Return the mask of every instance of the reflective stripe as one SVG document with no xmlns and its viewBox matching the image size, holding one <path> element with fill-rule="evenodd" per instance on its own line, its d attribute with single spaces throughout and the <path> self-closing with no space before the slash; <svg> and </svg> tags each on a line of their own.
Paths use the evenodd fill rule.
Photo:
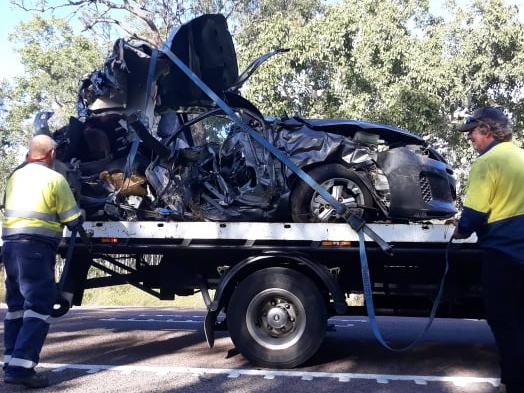
<svg viewBox="0 0 524 393">
<path fill-rule="evenodd" d="M 9 366 L 14 366 L 26 368 L 31 369 L 35 367 L 36 365 L 36 363 L 30 360 L 23 359 L 19 358 L 14 358 L 13 356 L 9 362 Z"/>
<path fill-rule="evenodd" d="M 2 236 L 16 235 L 19 234 L 40 235 L 50 237 L 62 238 L 62 230 L 58 231 L 55 231 L 51 229 L 34 227 L 10 228 L 4 226 L 2 229 Z"/>
<path fill-rule="evenodd" d="M 10 356 L 12 355 L 4 355 L 4 364 L 5 364 L 9 363 L 12 357 Z"/>
<path fill-rule="evenodd" d="M 5 316 L 5 320 L 13 320 L 22 318 L 24 314 L 24 311 L 22 310 L 18 310 L 20 311 L 7 312 Z"/>
<path fill-rule="evenodd" d="M 74 206 L 74 207 L 64 212 L 58 213 L 58 217 L 61 222 L 63 222 L 68 219 L 77 214 L 81 214 L 81 211 L 78 206 Z"/>
<path fill-rule="evenodd" d="M 32 310 L 26 310 L 23 315 L 24 318 L 36 318 L 46 321 L 50 318 L 50 315 L 41 314 L 36 312 Z"/>
<path fill-rule="evenodd" d="M 8 217 L 26 218 L 31 219 L 38 219 L 53 222 L 58 222 L 59 216 L 55 214 L 44 213 L 40 212 L 25 210 L 21 210 L 5 209 L 5 216 Z"/>
</svg>

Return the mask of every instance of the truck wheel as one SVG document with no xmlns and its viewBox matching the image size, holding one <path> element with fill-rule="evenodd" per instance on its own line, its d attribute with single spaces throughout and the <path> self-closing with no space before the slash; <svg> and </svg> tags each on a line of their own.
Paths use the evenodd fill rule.
<svg viewBox="0 0 524 393">
<path fill-rule="evenodd" d="M 233 293 L 227 309 L 228 328 L 233 342 L 240 353 L 255 365 L 274 368 L 293 368 L 303 363 L 316 353 L 324 338 L 327 321 L 326 307 L 323 298 L 314 283 L 305 275 L 290 269 L 275 267 L 257 271 L 241 281 Z"/>
<path fill-rule="evenodd" d="M 353 171 L 340 164 L 334 163 L 321 166 L 315 168 L 308 174 L 331 194 L 336 199 L 340 202 L 349 207 L 352 213 L 365 218 L 366 214 L 365 207 L 373 207 L 373 200 L 371 195 L 357 174 Z M 291 211 L 293 222 L 342 222 L 341 218 L 337 216 L 335 209 L 307 184 L 302 181 L 300 181 L 291 194 Z"/>
</svg>

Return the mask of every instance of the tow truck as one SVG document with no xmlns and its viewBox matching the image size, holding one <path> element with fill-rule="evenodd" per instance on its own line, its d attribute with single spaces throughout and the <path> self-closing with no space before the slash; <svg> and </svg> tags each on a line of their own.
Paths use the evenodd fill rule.
<svg viewBox="0 0 524 393">
<path fill-rule="evenodd" d="M 328 329 L 328 318 L 335 315 L 366 315 L 361 295 L 363 290 L 360 268 L 358 234 L 346 223 L 182 222 L 134 221 L 92 222 L 83 223 L 89 238 L 88 244 L 78 241 L 72 255 L 72 262 L 61 278 L 62 291 L 72 294 L 72 305 L 80 306 L 86 289 L 128 284 L 166 301 L 200 292 L 207 308 L 204 328 L 208 345 L 213 347 L 215 330 L 227 330 L 238 351 L 255 365 L 274 368 L 292 368 L 304 363 L 318 350 Z M 371 277 L 373 299 L 377 315 L 422 316 L 429 314 L 445 268 L 446 248 L 453 232 L 453 225 L 426 223 L 394 224 L 377 223 L 368 225 L 377 234 L 391 245 L 394 251 L 392 256 L 384 254 L 377 244 L 366 236 L 365 242 Z M 474 236 L 449 246 L 449 272 L 437 316 L 452 318 L 483 318 L 483 310 L 481 298 L 479 253 Z M 70 233 L 66 229 L 59 253 L 64 258 L 67 253 Z"/>
<path fill-rule="evenodd" d="M 454 229 L 451 225 L 430 223 L 367 223 L 319 184 L 284 153 L 259 134 L 212 89 L 173 50 L 169 38 L 160 51 L 191 83 L 231 120 L 316 192 L 335 210 L 342 223 L 216 222 L 160 221 L 89 221 L 83 224 L 89 240 L 72 247 L 76 234 L 63 233 L 70 246 L 63 245 L 59 251 L 66 260 L 60 283 L 61 292 L 67 295 L 68 305 L 60 304 L 66 313 L 69 304 L 81 305 L 85 289 L 130 284 L 160 299 L 169 299 L 201 292 L 208 311 L 203 325 L 209 347 L 214 345 L 214 331 L 226 328 L 239 352 L 256 365 L 275 368 L 292 368 L 305 362 L 319 349 L 328 327 L 327 319 L 332 315 L 363 314 L 371 310 L 378 315 L 420 316 L 431 311 L 431 316 L 480 318 L 483 312 L 480 291 L 480 260 L 475 238 L 468 239 L 455 246 L 449 244 Z M 147 110 L 157 60 L 149 62 L 145 93 Z M 132 164 L 140 138 L 136 138 L 128 153 L 127 162 Z M 348 303 L 347 299 L 365 293 L 366 304 Z M 440 279 L 447 271 L 448 260 L 450 264 L 446 287 L 443 292 Z M 89 274 L 91 268 L 104 272 L 102 276 Z M 372 281 L 361 278 L 368 275 L 368 266 Z M 441 303 L 437 314 L 433 305 Z"/>
</svg>

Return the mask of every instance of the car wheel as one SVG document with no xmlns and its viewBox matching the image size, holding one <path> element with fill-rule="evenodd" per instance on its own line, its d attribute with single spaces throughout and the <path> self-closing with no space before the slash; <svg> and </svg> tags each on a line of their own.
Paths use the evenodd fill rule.
<svg viewBox="0 0 524 393">
<path fill-rule="evenodd" d="M 293 368 L 303 363 L 316 353 L 323 340 L 326 331 L 327 315 L 325 303 L 316 285 L 306 276 L 291 269 L 276 267 L 260 270 L 250 275 L 241 282 L 232 294 L 227 311 L 227 323 L 231 338 L 239 352 L 255 365 L 274 368 Z"/>
<path fill-rule="evenodd" d="M 309 175 L 330 193 L 334 198 L 348 207 L 353 214 L 366 218 L 366 208 L 373 208 L 373 200 L 370 193 L 357 174 L 353 171 L 340 164 L 327 164 L 313 169 Z M 336 210 L 315 191 L 308 185 L 301 180 L 291 194 L 291 211 L 293 222 L 343 222 L 342 218 L 338 216 Z"/>
</svg>

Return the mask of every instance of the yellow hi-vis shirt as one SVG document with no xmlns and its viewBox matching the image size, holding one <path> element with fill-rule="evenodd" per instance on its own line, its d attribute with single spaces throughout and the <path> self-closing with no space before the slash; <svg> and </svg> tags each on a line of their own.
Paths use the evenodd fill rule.
<svg viewBox="0 0 524 393">
<path fill-rule="evenodd" d="M 65 178 L 57 172 L 39 163 L 30 163 L 14 172 L 8 181 L 6 188 L 5 210 L 2 225 L 2 237 L 13 235 L 37 235 L 55 238 L 62 238 L 63 225 L 79 217 L 81 213 L 77 205 L 72 192 Z"/>
<path fill-rule="evenodd" d="M 482 248 L 496 251 L 519 263 L 524 264 L 524 151 L 510 142 L 501 142 L 490 148 L 476 160 L 472 166 L 468 182 L 462 215 L 458 226 L 459 232 L 468 235 L 475 231 Z"/>
<path fill-rule="evenodd" d="M 524 214 L 524 151 L 516 146 L 511 142 L 500 142 L 477 159 L 472 166 L 468 181 L 464 206 L 479 212 L 487 214 L 487 223 L 490 224 L 495 222 Z"/>
</svg>

